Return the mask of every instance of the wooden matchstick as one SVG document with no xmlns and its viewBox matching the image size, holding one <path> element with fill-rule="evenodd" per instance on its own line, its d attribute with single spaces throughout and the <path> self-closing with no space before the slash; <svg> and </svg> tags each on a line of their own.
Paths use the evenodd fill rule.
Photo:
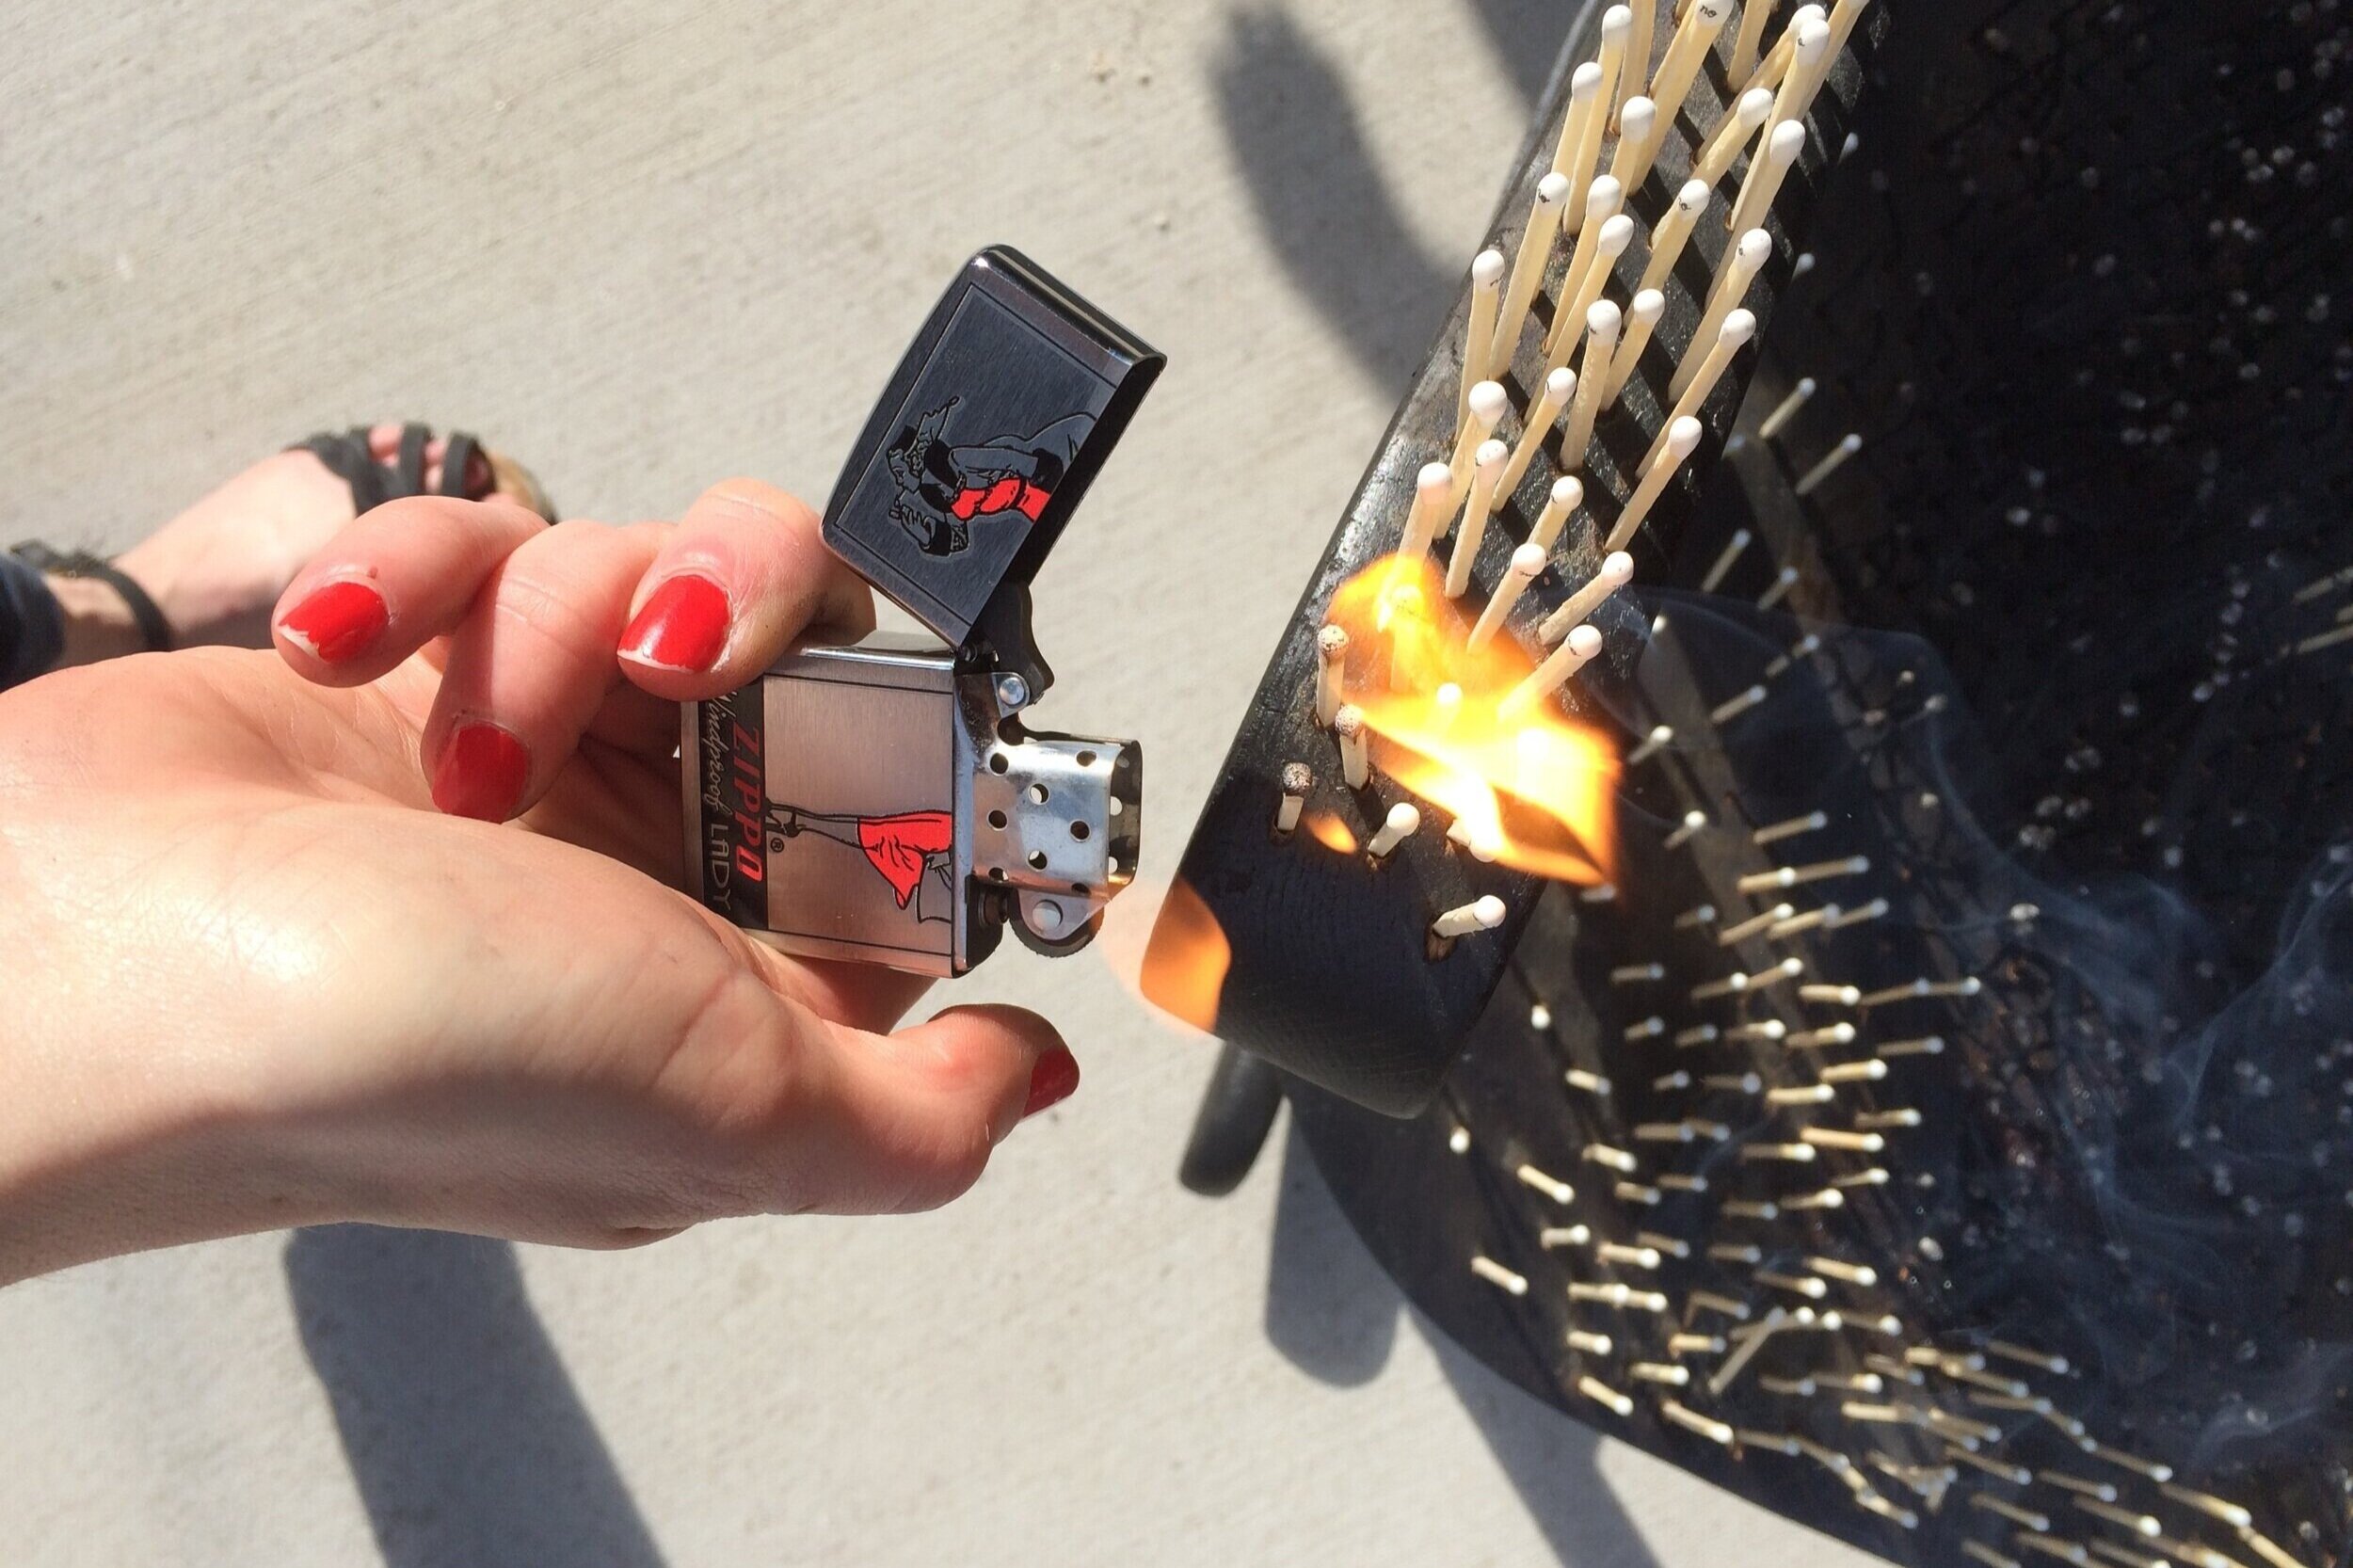
<svg viewBox="0 0 2353 1568">
<path fill-rule="evenodd" d="M 1831 59 L 1832 28 L 1817 8 L 1808 8 L 1816 13 L 1792 24 L 1793 52 L 1788 66 L 1777 88 L 1771 118 L 1775 122 L 1802 120 L 1809 111 L 1814 97 L 1827 74 Z"/>
<path fill-rule="evenodd" d="M 1705 430 L 1697 419 L 1687 415 L 1675 419 L 1665 433 L 1665 447 L 1660 458 L 1645 472 L 1604 547 L 1612 552 L 1625 549 L 1666 488 L 1699 444 Z"/>
<path fill-rule="evenodd" d="M 1658 290 L 1666 281 L 1694 229 L 1701 213 L 1705 211 L 1713 194 L 1709 183 L 1694 179 L 1686 182 L 1654 230 L 1651 252 L 1638 284 L 1638 292 Z"/>
<path fill-rule="evenodd" d="M 1758 63 L 1766 26 L 1774 7 L 1774 0 L 1747 0 L 1728 67 L 1729 79 L 1736 81 L 1744 80 L 1753 72 Z"/>
<path fill-rule="evenodd" d="M 1439 536 L 1443 537 L 1451 527 L 1451 503 L 1464 496 L 1470 482 L 1480 446 L 1491 437 L 1509 407 L 1509 395 L 1501 384 L 1491 379 L 1478 383 L 1469 393 L 1467 418 L 1459 428 L 1456 446 L 1449 463 L 1449 511 L 1440 527 Z"/>
<path fill-rule="evenodd" d="M 1829 18 L 1831 32 L 1827 59 L 1833 64 L 1848 45 L 1855 26 L 1870 0 L 1836 0 Z"/>
<path fill-rule="evenodd" d="M 1753 161 L 1726 227 L 1737 233 L 1760 225 L 1778 195 L 1789 170 L 1804 149 L 1807 136 L 1802 121 L 1785 119 L 1775 123 L 1763 143 L 1763 155 Z"/>
<path fill-rule="evenodd" d="M 1860 433 L 1849 433 L 1828 454 L 1802 475 L 1793 488 L 1798 497 L 1808 497 L 1862 448 L 1864 441 Z"/>
<path fill-rule="evenodd" d="M 1542 547 L 1529 541 L 1521 545 L 1514 551 L 1503 580 L 1490 598 L 1467 639 L 1468 650 L 1475 652 L 1483 647 L 1496 633 L 1532 581 L 1545 567 L 1548 552 Z"/>
<path fill-rule="evenodd" d="M 1415 497 L 1398 552 L 1410 561 L 1426 558 L 1439 528 L 1449 516 L 1451 497 L 1451 472 L 1448 463 L 1431 462 L 1422 467 L 1417 476 Z"/>
<path fill-rule="evenodd" d="M 1693 162 L 1693 177 L 1711 190 L 1723 181 L 1741 150 L 1767 121 L 1772 110 L 1773 93 L 1760 87 L 1744 93 L 1725 116 Z"/>
<path fill-rule="evenodd" d="M 1497 508 L 1506 504 L 1516 491 L 1529 466 L 1573 395 L 1577 380 L 1575 372 L 1564 366 L 1554 369 L 1546 376 L 1542 392 L 1529 413 L 1518 440 L 1498 481 L 1492 504 Z"/>
<path fill-rule="evenodd" d="M 1699 0 L 1683 13 L 1678 27 L 1652 81 L 1649 95 L 1658 107 L 1660 132 L 1672 125 L 1685 104 L 1695 78 L 1733 9 L 1732 0 Z"/>
<path fill-rule="evenodd" d="M 1676 421 L 1698 413 L 1741 349 L 1753 339 L 1757 318 L 1745 307 L 1734 309 L 1724 315 L 1704 355 L 1697 341 L 1690 346 L 1671 385 L 1680 386 L 1680 392 L 1657 440 L 1642 460 L 1640 472 L 1645 472 L 1657 463 L 1667 443 L 1667 434 Z M 1693 355 L 1699 355 L 1696 370 L 1690 366 Z"/>
<path fill-rule="evenodd" d="M 1376 861 L 1384 860 L 1393 853 L 1402 841 L 1418 830 L 1420 820 L 1418 808 L 1411 802 L 1400 802 L 1390 808 L 1381 828 L 1374 833 L 1366 845 L 1367 853 Z"/>
<path fill-rule="evenodd" d="M 1350 789 L 1364 789 L 1369 777 L 1369 760 L 1366 720 L 1361 710 L 1351 704 L 1343 704 L 1336 714 L 1333 727 L 1337 741 L 1344 780 Z"/>
<path fill-rule="evenodd" d="M 1539 629 L 1539 639 L 1548 644 L 1568 633 L 1571 629 L 1588 619 L 1602 603 L 1630 581 L 1635 568 L 1631 556 L 1617 551 L 1605 557 L 1593 578 L 1578 589 L 1543 622 Z"/>
<path fill-rule="evenodd" d="M 1576 342 L 1574 334 L 1592 300 L 1589 296 L 1581 306 L 1570 304 L 1582 293 L 1588 274 L 1593 269 L 1603 225 L 1621 213 L 1624 188 L 1616 179 L 1605 174 L 1592 181 L 1582 208 L 1586 218 L 1564 275 L 1560 296 L 1562 302 L 1545 344 L 1548 364 L 1558 364 L 1565 359 L 1561 345 Z"/>
<path fill-rule="evenodd" d="M 1445 592 L 1448 598 L 1459 598 L 1466 590 L 1491 512 L 1498 480 L 1510 457 L 1510 449 L 1502 440 L 1491 439 L 1483 442 L 1477 451 L 1472 484 L 1465 502 L 1459 536 L 1453 545 L 1445 583 Z"/>
<path fill-rule="evenodd" d="M 1611 216 L 1599 226 L 1593 259 L 1574 295 L 1568 301 L 1565 320 L 1582 322 L 1588 319 L 1590 312 L 1612 276 L 1618 260 L 1631 245 L 1637 229 L 1633 219 L 1622 213 Z M 1557 337 L 1548 351 L 1547 371 L 1564 365 L 1576 344 L 1574 332 Z M 1596 389 L 1597 392 L 1606 391 L 1609 364 L 1602 366 L 1604 386 Z"/>
<path fill-rule="evenodd" d="M 1439 940 L 1449 940 L 1473 933 L 1496 929 L 1503 922 L 1508 912 L 1503 901 L 1494 894 L 1482 896 L 1472 903 L 1444 912 L 1433 920 L 1430 929 L 1432 936 Z"/>
<path fill-rule="evenodd" d="M 1513 1174 L 1521 1183 L 1542 1193 L 1556 1203 L 1565 1206 L 1574 1202 L 1576 1193 L 1572 1185 L 1553 1176 L 1531 1164 L 1522 1163 Z"/>
<path fill-rule="evenodd" d="M 1770 440 L 1777 437 L 1815 395 L 1818 384 L 1813 376 L 1803 376 L 1758 426 L 1757 433 L 1760 440 Z"/>
<path fill-rule="evenodd" d="M 1530 306 L 1541 286 L 1574 184 L 1565 174 L 1550 171 L 1539 183 L 1508 285 L 1500 304 L 1494 340 L 1485 357 L 1485 363 L 1494 375 L 1508 371 L 1515 356 Z"/>
<path fill-rule="evenodd" d="M 1470 1267 L 1473 1272 L 1515 1297 L 1526 1296 L 1529 1284 L 1525 1276 L 1480 1255 L 1471 1260 Z"/>
<path fill-rule="evenodd" d="M 1274 831 L 1279 836 L 1286 836 L 1295 831 L 1306 798 L 1313 786 L 1313 773 L 1305 764 L 1294 761 L 1285 765 L 1282 774 L 1282 792 L 1274 824 Z"/>
<path fill-rule="evenodd" d="M 1715 344 L 1731 312 L 1742 308 L 1742 300 L 1772 251 L 1770 235 L 1761 228 L 1745 231 L 1738 242 L 1727 250 L 1709 302 L 1682 361 L 1669 386 L 1678 399 L 1697 376 L 1705 360 L 1706 347 Z"/>
<path fill-rule="evenodd" d="M 1564 529 L 1566 522 L 1584 498 L 1582 483 L 1573 475 L 1564 475 L 1556 479 L 1549 490 L 1546 503 L 1529 534 L 1529 542 L 1541 545 L 1548 553 Z"/>
<path fill-rule="evenodd" d="M 1621 111 L 1620 138 L 1608 172 L 1629 193 L 1640 190 L 1650 172 L 1659 130 L 1657 110 L 1653 99 L 1638 95 L 1628 98 Z"/>
<path fill-rule="evenodd" d="M 1625 54 L 1614 92 L 1618 113 L 1614 122 L 1624 136 L 1626 114 L 1635 97 L 1643 91 L 1651 73 L 1657 6 L 1657 0 L 1635 0 L 1632 9 L 1632 26 L 1627 38 Z M 1628 189 L 1636 188 L 1630 182 Z"/>
<path fill-rule="evenodd" d="M 1718 589 L 1752 539 L 1751 532 L 1744 527 L 1736 531 L 1701 583 L 1699 591 L 1705 594 L 1712 594 Z"/>
<path fill-rule="evenodd" d="M 1634 1402 L 1631 1398 L 1609 1386 L 1591 1375 L 1580 1375 L 1577 1384 L 1577 1389 L 1587 1397 L 1607 1407 L 1621 1418 L 1631 1416 L 1634 1409 Z"/>
<path fill-rule="evenodd" d="M 1471 267 L 1472 289 L 1469 316 L 1465 333 L 1458 409 L 1458 427 L 1467 417 L 1471 388 L 1487 378 L 1497 336 L 1497 326 L 1506 263 L 1500 250 L 1490 248 L 1479 252 Z"/>
<path fill-rule="evenodd" d="M 1575 181 L 1589 180 L 1595 168 L 1603 136 L 1612 120 L 1618 97 L 1618 84 L 1625 72 L 1627 45 L 1633 26 L 1633 12 L 1626 5 L 1611 6 L 1604 14 L 1600 29 L 1601 43 L 1597 63 L 1602 73 L 1593 111 L 1586 119 L 1574 157 L 1574 166 L 1567 170 Z M 1582 219 L 1577 213 L 1568 216 L 1569 232 L 1576 233 Z"/>
<path fill-rule="evenodd" d="M 1788 24 L 1771 50 L 1764 55 L 1745 77 L 1736 75 L 1730 78 L 1740 82 L 1740 91 L 1745 92 L 1758 88 L 1774 88 L 1785 79 L 1792 61 L 1796 43 L 1801 30 L 1809 21 L 1826 20 L 1825 11 L 1817 2 L 1801 6 L 1792 15 Z"/>
<path fill-rule="evenodd" d="M 1318 665 L 1315 691 L 1315 714 L 1320 727 L 1330 728 L 1343 701 L 1345 661 L 1351 639 L 1346 629 L 1336 624 L 1326 624 L 1318 632 Z"/>
<path fill-rule="evenodd" d="M 1632 376 L 1650 342 L 1657 325 L 1664 314 L 1665 299 L 1661 290 L 1652 288 L 1640 291 L 1635 295 L 1626 311 L 1631 327 L 1625 336 L 1612 362 L 1609 386 L 1605 390 L 1602 404 L 1604 411 L 1612 407 Z"/>
<path fill-rule="evenodd" d="M 1590 625 L 1580 625 L 1570 631 L 1561 648 L 1518 684 L 1501 702 L 1498 713 L 1506 725 L 1519 723 L 1535 704 L 1550 696 L 1601 652 L 1602 635 Z"/>
<path fill-rule="evenodd" d="M 1603 111 L 1601 97 L 1605 77 L 1600 63 L 1591 60 L 1577 67 L 1571 77 L 1568 106 L 1551 170 L 1566 179 L 1573 189 L 1581 189 L 1591 179 L 1599 145 L 1598 115 Z M 1563 213 L 1563 222 L 1573 224 L 1577 220 L 1574 208 Z M 1590 124 L 1593 133 L 1589 146 L 1587 132 Z"/>
<path fill-rule="evenodd" d="M 1585 313 L 1584 357 L 1561 448 L 1561 464 L 1565 471 L 1583 468 L 1599 409 L 1600 392 L 1606 385 L 1620 333 L 1622 313 L 1618 306 L 1607 299 L 1594 302 Z"/>
</svg>

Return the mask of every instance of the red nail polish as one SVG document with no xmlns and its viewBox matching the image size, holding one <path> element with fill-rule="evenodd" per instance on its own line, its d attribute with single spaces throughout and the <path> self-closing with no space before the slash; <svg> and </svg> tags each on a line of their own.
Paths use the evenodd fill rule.
<svg viewBox="0 0 2353 1568">
<path fill-rule="evenodd" d="M 731 610 L 726 592 L 709 578 L 690 573 L 670 578 L 657 588 L 622 634 L 619 650 L 637 661 L 677 670 L 703 671 L 714 664 L 727 643 Z"/>
<path fill-rule="evenodd" d="M 388 607 L 380 592 L 366 582 L 347 581 L 329 584 L 311 593 L 281 619 L 280 628 L 290 639 L 326 664 L 344 663 L 367 649 L 388 624 Z"/>
<path fill-rule="evenodd" d="M 437 808 L 449 814 L 499 824 L 513 815 L 529 778 L 531 758 L 521 742 L 505 730 L 489 723 L 472 722 L 458 727 L 445 744 L 432 781 L 431 793 Z"/>
<path fill-rule="evenodd" d="M 1076 1091 L 1080 1081 L 1080 1068 L 1073 1054 L 1064 1047 L 1057 1046 L 1041 1055 L 1034 1064 L 1023 1113 L 1025 1119 L 1067 1098 Z"/>
</svg>

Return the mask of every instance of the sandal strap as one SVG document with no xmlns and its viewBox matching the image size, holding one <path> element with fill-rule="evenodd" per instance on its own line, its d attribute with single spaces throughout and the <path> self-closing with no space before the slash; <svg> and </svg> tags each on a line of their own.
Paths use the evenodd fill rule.
<svg viewBox="0 0 2353 1568">
<path fill-rule="evenodd" d="M 467 482 L 483 451 L 475 436 L 453 431 L 445 448 L 440 487 L 429 489 L 426 484 L 426 450 L 433 435 L 429 425 L 412 422 L 402 425 L 396 456 L 390 463 L 376 458 L 368 426 L 357 426 L 341 433 L 321 431 L 287 449 L 309 451 L 348 487 L 357 515 L 362 515 L 392 500 L 431 493 L 460 499 L 473 499 Z"/>
<path fill-rule="evenodd" d="M 169 652 L 175 644 L 169 622 L 150 594 L 109 561 L 86 552 L 60 552 L 38 541 L 27 541 L 13 547 L 10 552 L 40 572 L 63 577 L 102 581 L 111 586 L 124 601 L 140 632 L 148 651 Z"/>
</svg>

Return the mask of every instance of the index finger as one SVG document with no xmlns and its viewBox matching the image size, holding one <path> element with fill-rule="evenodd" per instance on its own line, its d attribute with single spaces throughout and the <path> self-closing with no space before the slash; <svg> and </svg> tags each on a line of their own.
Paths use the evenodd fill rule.
<svg viewBox="0 0 2353 1568">
<path fill-rule="evenodd" d="M 617 650 L 622 670 L 632 683 L 671 700 L 691 700 L 734 690 L 758 678 L 794 642 L 813 631 L 837 634 L 846 641 L 865 635 L 874 625 L 872 597 L 865 582 L 823 543 L 818 517 L 796 498 L 760 481 L 738 478 L 710 488 L 690 508 L 639 583 Z"/>
</svg>

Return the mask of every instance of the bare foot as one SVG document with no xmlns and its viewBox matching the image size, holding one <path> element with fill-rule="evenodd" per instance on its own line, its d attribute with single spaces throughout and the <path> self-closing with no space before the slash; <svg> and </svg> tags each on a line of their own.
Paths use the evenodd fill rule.
<svg viewBox="0 0 2353 1568">
<path fill-rule="evenodd" d="M 171 625 L 177 646 L 218 644 L 261 648 L 269 646 L 268 616 L 280 593 L 319 548 L 356 515 L 349 488 L 311 452 L 295 449 L 265 458 L 226 482 L 115 560 L 116 566 L 149 593 Z M 464 489 L 477 500 L 497 490 L 538 510 L 541 504 L 520 471 L 478 456 Z M 377 460 L 391 462 L 397 455 L 401 426 L 384 423 L 370 429 L 370 446 Z M 437 438 L 427 446 L 426 488 L 439 488 L 446 441 Z"/>
</svg>

